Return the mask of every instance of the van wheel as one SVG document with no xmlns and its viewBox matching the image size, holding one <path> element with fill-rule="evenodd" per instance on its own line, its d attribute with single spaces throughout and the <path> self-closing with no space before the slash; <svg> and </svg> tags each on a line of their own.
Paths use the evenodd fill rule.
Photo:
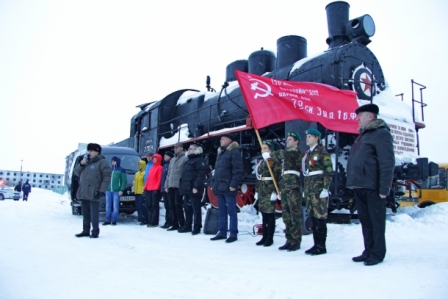
<svg viewBox="0 0 448 299">
<path fill-rule="evenodd" d="M 419 208 L 425 208 L 434 204 L 434 202 L 428 201 L 424 202 L 419 205 Z"/>
</svg>

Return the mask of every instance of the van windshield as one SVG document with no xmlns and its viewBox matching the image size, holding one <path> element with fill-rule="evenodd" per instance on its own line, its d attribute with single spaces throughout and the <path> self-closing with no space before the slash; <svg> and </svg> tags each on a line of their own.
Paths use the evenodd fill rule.
<svg viewBox="0 0 448 299">
<path fill-rule="evenodd" d="M 117 156 L 121 159 L 121 163 L 120 166 L 125 169 L 126 173 L 129 174 L 135 174 L 138 170 L 138 161 L 140 161 L 140 157 L 135 155 L 119 154 L 104 154 L 102 155 L 106 158 L 104 159 L 110 163 L 113 156 Z"/>
</svg>

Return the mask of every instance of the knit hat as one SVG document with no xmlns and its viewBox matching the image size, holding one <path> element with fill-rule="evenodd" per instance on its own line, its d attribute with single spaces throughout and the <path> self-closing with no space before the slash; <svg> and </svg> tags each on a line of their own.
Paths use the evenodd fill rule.
<svg viewBox="0 0 448 299">
<path fill-rule="evenodd" d="M 102 149 L 100 145 L 95 143 L 89 143 L 87 146 L 87 150 L 90 151 L 90 150 L 98 152 L 100 154 Z"/>
<path fill-rule="evenodd" d="M 317 136 L 319 138 L 321 138 L 322 134 L 317 130 L 312 128 L 308 129 L 304 132 L 307 134 L 309 134 Z"/>
<path fill-rule="evenodd" d="M 166 155 L 172 158 L 174 156 L 173 152 L 169 151 L 167 151 L 163 154 Z"/>
</svg>

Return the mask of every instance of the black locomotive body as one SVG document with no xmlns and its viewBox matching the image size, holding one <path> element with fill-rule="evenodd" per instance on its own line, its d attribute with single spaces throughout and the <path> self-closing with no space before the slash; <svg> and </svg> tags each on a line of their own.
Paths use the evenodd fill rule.
<svg viewBox="0 0 448 299">
<path fill-rule="evenodd" d="M 379 62 L 367 46 L 374 31 L 373 19 L 368 15 L 349 20 L 349 4 L 339 1 L 331 3 L 326 7 L 329 36 L 327 40 L 329 48 L 320 54 L 312 57 L 307 57 L 306 39 L 299 36 L 284 36 L 277 41 L 277 57 L 270 51 L 261 50 L 252 53 L 247 60 L 238 60 L 228 65 L 226 71 L 226 81 L 219 93 L 210 88 L 206 91 L 198 91 L 193 89 L 181 90 L 172 93 L 161 100 L 140 105 L 141 111 L 132 118 L 130 137 L 116 145 L 132 147 L 143 156 L 156 152 L 162 153 L 179 141 L 186 144 L 194 142 L 203 146 L 209 165 L 214 166 L 220 135 L 224 130 L 238 133 L 241 152 L 245 165 L 245 173 L 238 200 L 239 206 L 253 201 L 253 186 L 255 182 L 253 167 L 256 159 L 260 157 L 260 148 L 250 121 L 250 117 L 234 73 L 237 70 L 283 80 L 324 83 L 342 89 L 354 90 L 359 100 L 371 101 L 386 88 L 385 79 Z M 285 132 L 294 131 L 302 135 L 304 141 L 304 131 L 310 127 L 317 128 L 323 133 L 323 139 L 326 147 L 334 159 L 335 173 L 331 189 L 330 210 L 345 208 L 353 211 L 353 195 L 345 187 L 345 168 L 347 149 L 355 140 L 356 135 L 329 131 L 317 123 L 296 120 L 276 124 L 259 130 L 262 139 L 272 139 L 279 148 L 284 146 Z M 299 148 L 306 150 L 306 145 L 303 141 Z M 394 206 L 392 196 L 390 206 Z"/>
</svg>

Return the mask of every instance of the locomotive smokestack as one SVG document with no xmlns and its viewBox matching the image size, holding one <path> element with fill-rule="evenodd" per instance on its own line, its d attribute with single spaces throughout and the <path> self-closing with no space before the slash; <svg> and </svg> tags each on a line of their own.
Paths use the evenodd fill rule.
<svg viewBox="0 0 448 299">
<path fill-rule="evenodd" d="M 346 31 L 346 25 L 349 20 L 349 10 L 350 6 L 347 2 L 341 1 L 337 1 L 329 4 L 326 7 L 328 30 L 329 36 L 326 41 L 330 48 L 336 47 L 348 43 L 350 40 Z"/>
</svg>

